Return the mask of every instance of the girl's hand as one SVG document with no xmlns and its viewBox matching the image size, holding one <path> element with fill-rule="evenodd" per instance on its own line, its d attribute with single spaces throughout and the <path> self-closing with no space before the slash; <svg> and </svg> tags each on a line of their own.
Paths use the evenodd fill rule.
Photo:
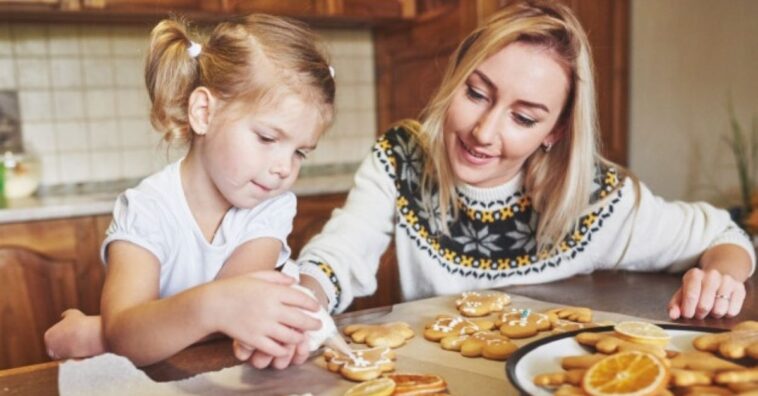
<svg viewBox="0 0 758 396">
<path fill-rule="evenodd" d="M 309 356 L 308 345 L 307 341 L 301 343 L 296 345 L 287 345 L 287 354 L 277 357 L 255 349 L 236 340 L 235 339 L 233 344 L 235 356 L 240 360 L 249 360 L 249 363 L 256 368 L 261 369 L 271 366 L 277 369 L 284 369 L 293 364 L 299 365 L 305 362 Z"/>
<path fill-rule="evenodd" d="M 260 351 L 274 357 L 287 357 L 290 353 L 288 344 L 300 344 L 306 340 L 303 332 L 320 328 L 321 323 L 300 310 L 316 311 L 319 307 L 317 302 L 302 292 L 288 286 L 293 283 L 292 278 L 275 271 L 251 273 L 214 282 L 215 297 L 209 307 L 208 314 L 212 317 L 213 327 L 236 340 L 248 350 Z M 244 357 L 243 348 L 235 347 L 235 356 Z"/>
<path fill-rule="evenodd" d="M 702 319 L 709 315 L 715 318 L 720 318 L 724 316 L 733 317 L 739 313 L 742 307 L 746 293 L 744 284 L 727 275 L 713 269 L 705 270 L 698 268 L 692 268 L 685 273 L 682 280 L 682 285 L 673 296 L 668 307 L 670 319 L 677 319 L 681 317 Z"/>
</svg>

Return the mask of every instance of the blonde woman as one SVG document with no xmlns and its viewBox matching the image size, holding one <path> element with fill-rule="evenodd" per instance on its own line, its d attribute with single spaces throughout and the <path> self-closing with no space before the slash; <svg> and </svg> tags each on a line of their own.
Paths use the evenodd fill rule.
<svg viewBox="0 0 758 396">
<path fill-rule="evenodd" d="M 438 91 L 428 105 L 419 122 L 405 121 L 382 136 L 361 166 L 344 207 L 335 211 L 323 230 L 304 247 L 299 259 L 302 280 L 332 312 L 346 309 L 354 297 L 374 294 L 379 259 L 392 239 L 395 243 L 403 299 L 409 300 L 476 289 L 547 282 L 600 269 L 685 272 L 681 288 L 674 292 L 667 309 L 670 317 L 735 316 L 740 310 L 746 293 L 743 283 L 754 270 L 755 254 L 747 236 L 730 219 L 727 212 L 703 203 L 667 202 L 655 196 L 626 170 L 602 158 L 597 149 L 598 128 L 592 63 L 586 34 L 571 11 L 562 4 L 530 1 L 508 6 L 467 37 L 454 53 Z"/>
</svg>

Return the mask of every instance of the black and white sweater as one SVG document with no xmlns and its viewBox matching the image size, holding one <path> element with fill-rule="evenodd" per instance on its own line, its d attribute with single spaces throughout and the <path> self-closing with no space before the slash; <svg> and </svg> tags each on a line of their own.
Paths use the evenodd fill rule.
<svg viewBox="0 0 758 396">
<path fill-rule="evenodd" d="M 355 183 L 343 208 L 335 210 L 323 230 L 304 247 L 298 260 L 301 273 L 313 276 L 327 293 L 331 311 L 339 312 L 347 308 L 354 297 L 374 294 L 377 287 L 376 276 L 380 257 L 394 237 L 403 299 L 408 300 L 478 289 L 548 282 L 595 270 L 616 268 L 640 271 L 682 271 L 694 266 L 703 251 L 716 244 L 731 243 L 747 249 L 755 269 L 755 252 L 747 236 L 730 218 L 727 212 L 705 203 L 668 202 L 653 195 L 642 183 L 639 208 L 634 210 L 635 198 L 634 183 L 614 169 L 598 166 L 592 200 L 596 205 L 580 219 L 575 229 L 560 243 L 558 251 L 550 254 L 537 252 L 534 232 L 538 217 L 522 187 L 522 174 L 502 185 L 490 188 L 480 188 L 464 185 L 457 186 L 459 217 L 449 225 L 450 236 L 441 234 L 432 214 L 422 206 L 419 185 L 423 154 L 407 131 L 396 127 L 379 138 L 371 153 L 363 162 L 355 177 Z"/>
</svg>

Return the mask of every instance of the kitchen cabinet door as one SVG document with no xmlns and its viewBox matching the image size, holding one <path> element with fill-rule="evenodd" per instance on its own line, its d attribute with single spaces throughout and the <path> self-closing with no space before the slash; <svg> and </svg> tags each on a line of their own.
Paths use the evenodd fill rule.
<svg viewBox="0 0 758 396">
<path fill-rule="evenodd" d="M 64 309 L 77 308 L 88 314 L 98 314 L 103 277 L 103 270 L 98 258 L 94 222 L 91 216 L 71 219 L 40 221 L 0 225 L 0 313 L 0 344 L 0 369 L 41 362 L 48 360 L 44 347 L 43 336 L 46 329 L 57 321 Z"/>
</svg>

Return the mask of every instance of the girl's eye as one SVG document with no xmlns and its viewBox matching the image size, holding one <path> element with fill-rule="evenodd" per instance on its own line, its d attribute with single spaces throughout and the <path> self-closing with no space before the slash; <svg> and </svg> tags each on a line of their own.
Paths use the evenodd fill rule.
<svg viewBox="0 0 758 396">
<path fill-rule="evenodd" d="M 468 84 L 466 91 L 466 94 L 471 100 L 476 101 L 486 101 L 488 98 L 483 94 L 476 90 Z"/>
<path fill-rule="evenodd" d="M 261 134 L 257 134 L 258 137 L 261 142 L 266 143 L 271 143 L 275 142 L 275 139 Z"/>
<path fill-rule="evenodd" d="M 513 118 L 517 124 L 529 128 L 533 126 L 536 122 L 536 120 L 530 118 L 518 113 L 513 113 Z"/>
</svg>

